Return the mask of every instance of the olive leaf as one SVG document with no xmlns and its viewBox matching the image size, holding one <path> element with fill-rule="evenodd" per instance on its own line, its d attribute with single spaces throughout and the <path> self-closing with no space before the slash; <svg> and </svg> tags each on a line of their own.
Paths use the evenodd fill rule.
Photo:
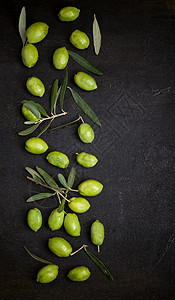
<svg viewBox="0 0 175 300">
<path fill-rule="evenodd" d="M 37 123 L 34 121 L 25 121 L 24 124 L 29 125 Z"/>
<path fill-rule="evenodd" d="M 49 198 L 55 195 L 56 194 L 50 193 L 40 193 L 36 194 L 28 198 L 26 202 L 31 202 L 35 201 Z"/>
<path fill-rule="evenodd" d="M 40 137 L 50 126 L 53 120 L 52 118 L 50 121 L 43 129 L 37 136 L 38 137 Z"/>
<path fill-rule="evenodd" d="M 112 275 L 108 269 L 106 267 L 101 260 L 100 260 L 93 254 L 86 249 L 86 247 L 84 247 L 85 252 L 96 265 L 104 274 L 104 275 L 108 276 L 111 280 L 115 280 L 114 279 Z"/>
<path fill-rule="evenodd" d="M 18 135 L 25 136 L 30 134 L 35 131 L 40 124 L 36 124 L 32 126 L 27 129 L 22 131 L 18 133 Z"/>
<path fill-rule="evenodd" d="M 96 18 L 96 16 L 94 13 L 93 29 L 93 41 L 95 53 L 97 55 L 99 54 L 101 46 L 101 34 L 98 22 Z"/>
<path fill-rule="evenodd" d="M 26 171 L 30 174 L 32 175 L 33 179 L 34 179 L 40 182 L 40 183 L 45 185 L 46 183 L 42 177 L 41 177 L 39 173 L 36 172 L 36 171 L 29 167 L 25 167 Z"/>
<path fill-rule="evenodd" d="M 66 201 L 63 197 L 62 201 L 57 210 L 58 213 L 60 213 L 64 210 Z"/>
<path fill-rule="evenodd" d="M 78 107 L 84 112 L 86 116 L 90 118 L 96 125 L 101 126 L 101 122 L 100 121 L 94 112 L 91 108 L 85 101 L 86 100 L 83 100 L 79 94 L 72 89 L 73 88 L 68 87 L 70 90 L 73 98 Z"/>
<path fill-rule="evenodd" d="M 23 46 L 25 45 L 26 39 L 26 10 L 24 6 L 21 10 L 21 13 L 20 14 L 18 27 L 19 29 L 19 33 L 22 40 Z"/>
<path fill-rule="evenodd" d="M 26 106 L 30 109 L 27 105 L 29 104 L 30 106 L 30 103 L 32 107 L 33 107 L 43 115 L 43 116 L 48 117 L 48 115 L 45 110 L 40 104 L 33 101 L 24 100 L 20 102 L 26 105 L 24 106 Z M 39 113 L 37 117 L 38 119 L 39 117 Z"/>
<path fill-rule="evenodd" d="M 54 106 L 53 113 L 56 114 L 56 109 L 57 101 L 59 97 L 61 88 L 61 86 L 60 86 L 57 92 Z"/>
<path fill-rule="evenodd" d="M 53 263 L 41 258 L 37 256 L 31 252 L 24 246 L 23 246 L 26 252 L 33 258 L 38 261 L 42 263 L 49 264 L 53 264 Z"/>
<path fill-rule="evenodd" d="M 87 70 L 97 75 L 100 75 L 104 74 L 93 65 L 93 64 L 83 57 L 77 54 L 72 51 L 68 50 L 68 52 L 72 59 L 77 62 L 77 63 L 83 67 Z"/>
<path fill-rule="evenodd" d="M 38 109 L 37 108 L 35 104 L 35 102 L 31 101 L 24 100 L 20 102 L 24 104 L 25 104 L 26 107 L 30 109 L 35 116 L 39 119 L 40 118 Z"/>
<path fill-rule="evenodd" d="M 42 169 L 38 167 L 36 167 L 36 168 L 39 173 L 44 179 L 48 185 L 52 187 L 52 188 L 56 190 L 61 191 L 61 190 L 54 179 L 46 172 Z"/>
<path fill-rule="evenodd" d="M 67 183 L 70 188 L 72 188 L 73 185 L 75 180 L 76 173 L 76 169 L 73 167 L 72 167 L 69 174 L 68 178 Z"/>
<path fill-rule="evenodd" d="M 75 120 L 65 124 L 63 124 L 57 127 L 52 128 L 51 130 L 53 130 L 65 127 L 73 124 L 80 120 L 80 116 L 79 118 Z"/>
<path fill-rule="evenodd" d="M 58 79 L 56 79 L 53 84 L 52 86 L 51 95 L 51 114 L 53 114 L 53 110 L 54 110 L 55 103 L 57 100 L 58 85 Z"/>
<path fill-rule="evenodd" d="M 58 175 L 58 178 L 60 182 L 62 185 L 63 186 L 68 189 L 70 189 L 70 188 L 67 183 L 65 178 L 60 172 Z"/>
<path fill-rule="evenodd" d="M 61 111 L 65 111 L 63 109 L 63 104 L 66 90 L 68 81 L 68 72 L 66 67 L 65 72 L 65 74 L 62 85 L 61 84 L 60 96 L 59 94 L 60 101 L 60 105 Z"/>
</svg>

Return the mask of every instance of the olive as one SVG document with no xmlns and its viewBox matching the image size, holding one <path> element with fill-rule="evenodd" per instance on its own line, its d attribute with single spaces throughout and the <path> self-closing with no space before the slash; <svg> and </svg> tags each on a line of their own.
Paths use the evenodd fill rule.
<svg viewBox="0 0 175 300">
<path fill-rule="evenodd" d="M 56 151 L 52 151 L 54 152 L 50 152 L 47 156 L 46 159 L 47 159 L 49 163 L 57 167 L 62 168 L 67 168 L 68 164 L 69 166 L 69 161 L 68 157 L 64 154 L 60 152 Z"/>
<path fill-rule="evenodd" d="M 79 30 L 74 30 L 76 31 L 73 31 L 70 37 L 70 42 L 77 48 L 82 50 L 88 48 L 90 42 L 88 36 L 83 32 Z"/>
<path fill-rule="evenodd" d="M 41 268 L 37 274 L 37 278 L 36 281 L 40 283 L 49 283 L 56 279 L 58 275 L 58 267 L 55 265 L 50 264 L 48 265 L 47 265 Z"/>
<path fill-rule="evenodd" d="M 92 128 L 89 124 L 85 123 L 82 123 L 78 128 L 78 132 L 79 138 L 80 138 L 82 142 L 87 143 L 92 143 L 92 142 L 94 139 L 94 132 Z"/>
<path fill-rule="evenodd" d="M 99 194 L 102 190 L 103 189 L 103 185 L 98 181 L 91 179 L 89 179 L 81 183 L 78 187 L 79 193 L 84 196 L 95 196 Z"/>
<path fill-rule="evenodd" d="M 63 223 L 64 217 L 64 211 L 63 211 L 59 213 L 57 208 L 53 210 L 50 215 L 48 220 L 48 224 L 50 228 L 52 231 L 60 229 Z"/>
<path fill-rule="evenodd" d="M 104 240 L 104 227 L 102 223 L 98 220 L 96 220 L 91 226 L 91 240 L 93 244 L 98 245 L 102 245 L 102 244 Z"/>
<path fill-rule="evenodd" d="M 82 166 L 88 168 L 90 168 L 96 165 L 98 161 L 98 160 L 94 155 L 83 152 L 79 153 L 81 154 L 78 154 L 76 158 L 78 163 Z"/>
<path fill-rule="evenodd" d="M 78 18 L 80 11 L 80 10 L 75 7 L 73 7 L 67 6 L 69 7 L 65 7 L 60 10 L 58 15 L 60 20 L 63 21 L 68 22 L 73 21 Z"/>
<path fill-rule="evenodd" d="M 48 242 L 48 246 L 51 251 L 56 255 L 59 257 L 67 257 L 71 254 L 72 250 L 72 248 L 70 244 L 64 239 L 60 237 L 52 237 L 54 238 L 50 238 Z"/>
<path fill-rule="evenodd" d="M 73 213 L 69 213 L 65 216 L 64 223 L 64 227 L 68 234 L 70 234 L 72 236 L 80 236 L 81 227 L 78 219 L 77 215 Z"/>
<path fill-rule="evenodd" d="M 27 215 L 27 222 L 29 226 L 32 230 L 36 232 L 41 228 L 42 224 L 42 216 L 41 211 L 37 208 L 32 208 L 34 209 L 30 209 Z"/>
<path fill-rule="evenodd" d="M 49 26 L 45 23 L 41 22 L 38 22 L 34 23 L 28 28 L 26 32 L 27 42 L 30 43 L 37 43 L 44 39 L 48 33 Z"/>
<path fill-rule="evenodd" d="M 84 198 L 80 197 L 74 197 L 69 200 L 72 201 L 68 203 L 69 208 L 73 211 L 77 213 L 83 213 L 87 211 L 90 207 L 90 205 L 88 201 Z"/>
<path fill-rule="evenodd" d="M 29 152 L 33 154 L 41 154 L 47 151 L 48 147 L 48 146 L 45 141 L 40 138 L 36 137 L 31 137 L 33 138 L 28 139 L 25 144 L 25 149 Z"/>
<path fill-rule="evenodd" d="M 23 104 L 22 107 L 22 113 L 27 120 L 37 122 L 39 120 L 33 113 L 30 109 L 25 106 L 25 104 Z M 41 115 L 39 111 L 38 110 L 39 116 L 40 118 L 41 116 Z"/>
<path fill-rule="evenodd" d="M 22 56 L 22 60 L 25 66 L 27 66 L 29 68 L 33 67 L 36 63 L 38 60 L 38 51 L 36 47 L 34 45 L 30 44 L 26 44 L 22 49 L 21 56 Z"/>
<path fill-rule="evenodd" d="M 90 272 L 88 268 L 84 266 L 78 266 L 80 267 L 76 267 L 69 271 L 68 275 L 67 276 L 70 280 L 79 282 L 87 280 L 90 276 Z"/>
<path fill-rule="evenodd" d="M 84 72 L 78 72 L 78 73 L 74 75 L 74 80 L 77 85 L 82 89 L 87 91 L 91 91 L 97 89 L 97 85 L 95 79 L 91 76 L 87 74 Z"/>
<path fill-rule="evenodd" d="M 67 49 L 64 47 L 56 49 L 53 55 L 53 64 L 55 68 L 61 70 L 65 68 L 67 64 L 69 59 L 69 55 Z"/>
<path fill-rule="evenodd" d="M 26 86 L 28 90 L 32 95 L 41 97 L 43 96 L 45 92 L 45 88 L 44 85 L 41 80 L 35 77 L 31 77 L 27 79 Z"/>
</svg>

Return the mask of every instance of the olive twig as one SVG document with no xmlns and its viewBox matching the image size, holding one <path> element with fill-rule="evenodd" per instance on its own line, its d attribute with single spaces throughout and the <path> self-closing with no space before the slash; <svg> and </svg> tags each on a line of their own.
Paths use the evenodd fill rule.
<svg viewBox="0 0 175 300">
<path fill-rule="evenodd" d="M 81 246 L 81 247 L 69 255 L 72 256 L 77 253 L 81 250 L 89 246 L 84 244 Z"/>
<path fill-rule="evenodd" d="M 97 246 L 98 252 L 99 254 L 100 252 L 100 245 Z"/>
<path fill-rule="evenodd" d="M 52 116 L 48 117 L 42 118 L 37 122 L 35 123 L 42 123 L 44 121 L 57 118 L 58 117 L 62 116 L 67 114 L 67 112 L 63 111 L 65 112 L 63 112 L 59 114 L 53 114 Z"/>
</svg>

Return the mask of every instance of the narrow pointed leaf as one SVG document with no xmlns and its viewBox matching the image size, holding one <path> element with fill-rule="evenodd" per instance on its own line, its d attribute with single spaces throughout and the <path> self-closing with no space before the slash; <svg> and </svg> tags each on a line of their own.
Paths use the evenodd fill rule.
<svg viewBox="0 0 175 300">
<path fill-rule="evenodd" d="M 50 126 L 53 120 L 54 119 L 50 120 L 50 121 L 43 129 L 37 136 L 38 137 L 40 137 Z"/>
<path fill-rule="evenodd" d="M 100 121 L 94 112 L 91 108 L 85 101 L 86 100 L 83 100 L 79 94 L 73 90 L 74 89 L 69 88 L 71 92 L 73 98 L 78 107 L 84 112 L 86 116 L 90 118 L 96 125 L 101 126 L 101 122 Z"/>
<path fill-rule="evenodd" d="M 68 50 L 68 52 L 72 59 L 77 62 L 77 63 L 83 67 L 87 70 L 97 75 L 102 75 L 103 73 L 93 65 L 93 64 L 83 57 L 77 54 L 72 51 Z"/>
<path fill-rule="evenodd" d="M 60 97 L 60 108 L 62 112 L 63 110 L 63 106 L 65 94 L 67 86 L 68 80 L 68 72 L 66 67 L 65 72 L 65 74 L 63 82 L 61 86 L 60 94 L 59 99 Z"/>
<path fill-rule="evenodd" d="M 30 134 L 35 131 L 40 124 L 35 124 L 37 125 L 34 125 L 25 130 L 22 131 L 18 133 L 18 135 L 25 136 Z"/>
<path fill-rule="evenodd" d="M 55 189 L 59 191 L 61 191 L 61 190 L 54 179 L 46 172 L 42 169 L 38 167 L 36 167 L 37 170 L 44 179 L 48 185 Z"/>
<path fill-rule="evenodd" d="M 58 178 L 60 182 L 62 185 L 63 186 L 68 189 L 70 188 L 67 183 L 65 178 L 60 172 L 58 175 Z"/>
<path fill-rule="evenodd" d="M 26 11 L 25 7 L 23 7 L 20 14 L 19 20 L 19 24 L 18 24 L 20 36 L 22 40 L 23 46 L 25 45 L 26 39 Z"/>
<path fill-rule="evenodd" d="M 106 267 L 101 260 L 100 260 L 94 255 L 86 249 L 86 246 L 84 249 L 86 253 L 90 258 L 96 265 L 104 274 L 104 275 L 108 276 L 111 280 L 115 280 L 114 279 L 112 275 L 108 269 Z"/>
<path fill-rule="evenodd" d="M 39 119 L 40 118 L 38 109 L 36 107 L 35 103 L 32 101 L 23 100 L 21 103 L 25 104 L 26 107 L 30 109 L 35 116 Z"/>
<path fill-rule="evenodd" d="M 41 258 L 37 256 L 31 252 L 24 246 L 23 246 L 26 252 L 34 259 L 42 263 L 49 264 L 53 264 L 53 263 Z"/>
<path fill-rule="evenodd" d="M 98 22 L 96 18 L 96 16 L 94 13 L 93 29 L 93 41 L 95 53 L 97 55 L 99 54 L 101 46 L 101 34 Z"/>
<path fill-rule="evenodd" d="M 61 86 L 60 86 L 57 92 L 54 106 L 53 113 L 54 114 L 56 114 L 56 109 L 57 101 L 59 97 L 61 88 Z"/>
<path fill-rule="evenodd" d="M 75 120 L 65 124 L 59 126 L 51 129 L 52 130 L 53 130 L 65 127 L 73 124 L 74 123 L 75 123 L 79 120 L 81 119 L 79 118 Z"/>
<path fill-rule="evenodd" d="M 75 180 L 76 173 L 76 169 L 73 167 L 72 167 L 69 174 L 68 178 L 67 183 L 70 188 L 72 188 L 73 185 Z"/>
<path fill-rule="evenodd" d="M 24 104 L 27 106 L 26 104 L 29 104 L 30 105 L 31 103 L 32 107 L 33 107 L 43 115 L 43 116 L 48 117 L 48 115 L 45 110 L 40 104 L 33 101 L 24 100 L 20 102 Z"/>
<path fill-rule="evenodd" d="M 34 121 L 25 121 L 24 124 L 27 125 L 31 125 L 37 123 Z"/>
<path fill-rule="evenodd" d="M 31 202 L 35 201 L 49 198 L 55 195 L 56 194 L 50 193 L 39 193 L 37 194 L 36 194 L 27 199 L 26 203 L 27 202 Z"/>
<path fill-rule="evenodd" d="M 56 98 L 58 90 L 58 79 L 56 79 L 53 84 L 52 86 L 51 97 L 51 114 L 53 114 L 53 110 L 54 108 L 55 102 L 57 99 Z"/>
<path fill-rule="evenodd" d="M 64 210 L 66 201 L 63 197 L 62 201 L 57 210 L 58 212 L 59 213 L 60 213 Z"/>
<path fill-rule="evenodd" d="M 42 180 L 44 184 L 45 183 L 46 183 L 43 178 L 38 174 L 40 173 L 38 173 L 33 169 L 29 167 L 25 167 L 26 171 L 30 173 L 28 174 L 31 174 L 34 179 L 34 176 L 36 176 Z"/>
</svg>

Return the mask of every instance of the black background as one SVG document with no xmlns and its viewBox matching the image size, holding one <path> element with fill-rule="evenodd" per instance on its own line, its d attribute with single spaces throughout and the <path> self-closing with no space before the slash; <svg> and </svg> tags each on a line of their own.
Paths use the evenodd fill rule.
<svg viewBox="0 0 175 300">
<path fill-rule="evenodd" d="M 174 182 L 174 133 L 175 91 L 174 87 L 175 55 L 175 1 L 98 1 L 23 1 L 1 1 L 0 29 L 1 33 L 0 58 L 1 72 L 0 88 L 1 100 L 1 189 L 1 278 L 1 299 L 146 299 L 175 299 L 174 283 L 175 275 L 174 241 L 175 237 Z M 16 133 L 24 129 L 20 103 L 24 99 L 38 101 L 48 112 L 52 82 L 57 78 L 62 82 L 65 71 L 57 71 L 52 64 L 52 55 L 55 49 L 63 46 L 82 55 L 104 72 L 102 77 L 94 75 L 99 88 L 92 92 L 85 92 L 76 87 L 73 80 L 73 74 L 84 69 L 70 59 L 68 66 L 69 78 L 69 85 L 77 91 L 95 111 L 103 123 L 101 128 L 95 125 L 82 114 L 67 91 L 64 108 L 68 112 L 67 116 L 54 121 L 55 126 L 77 118 L 80 113 L 95 131 L 95 141 L 91 144 L 84 144 L 78 139 L 77 132 L 78 124 L 52 132 L 48 130 L 42 137 L 49 144 L 49 151 L 57 150 L 67 154 L 70 159 L 70 166 L 62 171 L 48 164 L 44 155 L 33 155 L 23 150 L 27 137 L 19 137 Z M 95 178 L 104 184 L 104 190 L 99 196 L 89 199 L 92 208 L 86 213 L 79 216 L 82 228 L 81 236 L 76 238 L 69 236 L 63 228 L 56 232 L 51 232 L 47 225 L 47 219 L 50 213 L 57 205 L 56 199 L 30 204 L 26 203 L 26 199 L 37 191 L 47 191 L 26 180 L 25 166 L 35 167 L 36 165 L 48 171 L 55 179 L 60 171 L 67 176 L 72 166 L 77 168 L 75 187 L 82 181 L 88 178 Z M 105 240 L 98 257 L 105 263 L 115 278 L 114 283 L 102 274 L 90 260 L 83 251 L 71 258 L 60 259 L 53 255 L 47 247 L 47 239 L 54 236 L 61 236 L 67 239 L 75 250 L 84 243 L 88 243 L 90 252 L 97 254 L 96 248 L 90 241 L 89 228 L 94 219 L 99 219 L 105 225 Z M 18 31 L 18 18 L 23 5 L 27 12 L 27 27 L 38 21 L 46 22 L 49 26 L 49 34 L 44 40 L 36 45 L 39 52 L 39 60 L 33 68 L 29 69 L 22 64 L 20 54 L 22 45 Z M 36 283 L 36 274 L 43 265 L 30 257 L 23 249 L 23 244 L 34 253 L 59 265 L 60 269 L 59 276 L 54 282 L 44 285 Z M 73 48 L 69 41 L 69 36 L 75 28 L 86 32 L 91 41 L 90 47 L 83 51 Z M 75 283 L 66 278 L 67 271 L 78 265 L 87 265 L 91 271 L 91 277 L 85 283 Z M 37 206 L 43 213 L 43 226 L 36 234 L 28 228 L 26 221 L 27 210 Z M 43 98 L 39 99 L 29 94 L 25 86 L 26 79 L 31 76 L 39 77 L 45 84 L 46 92 Z M 74 22 L 66 23 L 59 21 L 57 14 L 61 8 L 71 4 L 81 9 L 80 17 Z M 75 162 L 75 153 L 81 151 L 92 153 L 98 157 L 99 163 L 92 169 L 84 169 Z M 92 40 L 92 20 L 95 12 L 102 31 L 102 47 L 99 56 L 94 55 Z"/>
</svg>

